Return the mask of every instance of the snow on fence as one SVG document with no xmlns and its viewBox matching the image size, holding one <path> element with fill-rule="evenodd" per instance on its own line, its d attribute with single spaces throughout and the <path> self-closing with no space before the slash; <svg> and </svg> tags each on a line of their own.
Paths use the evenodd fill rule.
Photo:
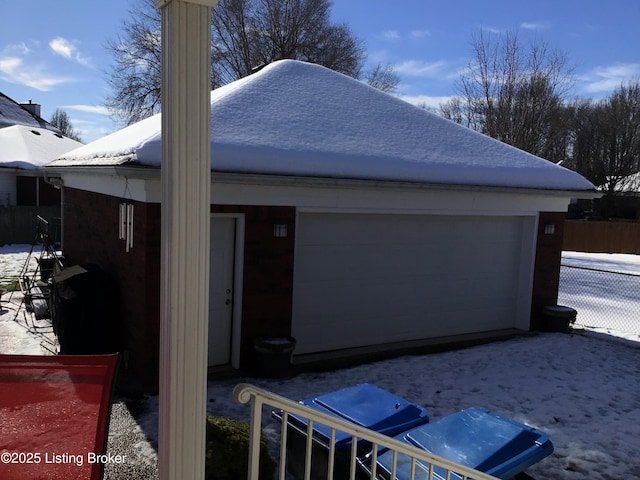
<svg viewBox="0 0 640 480">
<path fill-rule="evenodd" d="M 560 274 L 560 282 L 558 304 L 569 306 L 577 310 L 576 325 L 585 328 L 611 330 L 640 335 L 640 274 L 634 273 L 615 272 L 596 268 L 572 266 L 562 264 Z"/>
</svg>

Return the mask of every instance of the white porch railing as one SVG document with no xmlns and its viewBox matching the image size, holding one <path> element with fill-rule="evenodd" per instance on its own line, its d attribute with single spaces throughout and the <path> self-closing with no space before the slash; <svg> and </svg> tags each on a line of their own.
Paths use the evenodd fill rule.
<svg viewBox="0 0 640 480">
<path fill-rule="evenodd" d="M 357 441 L 361 439 L 372 444 L 371 457 L 367 463 L 370 471 L 368 475 L 370 479 L 385 478 L 395 479 L 399 460 L 409 463 L 410 469 L 409 477 L 398 480 L 413 480 L 418 478 L 428 480 L 444 479 L 449 480 L 495 480 L 495 477 L 455 463 L 384 435 L 305 406 L 299 403 L 249 384 L 239 384 L 234 389 L 234 399 L 241 404 L 251 402 L 250 440 L 248 480 L 259 480 L 260 438 L 263 406 L 282 411 L 282 422 L 279 461 L 279 480 L 285 480 L 286 474 L 288 423 L 291 428 L 288 420 L 290 413 L 307 420 L 304 480 L 312 479 L 311 463 L 313 442 L 312 435 L 315 424 L 327 425 L 330 429 L 327 475 L 327 480 L 334 480 L 335 442 L 336 432 L 345 432 L 352 435 L 350 462 L 349 466 L 350 472 L 349 478 L 353 480 L 367 475 L 364 470 L 358 467 L 357 448 Z M 378 477 L 380 468 L 377 464 L 377 454 L 380 447 L 387 448 L 393 452 L 390 476 L 388 471 L 385 477 Z"/>
</svg>

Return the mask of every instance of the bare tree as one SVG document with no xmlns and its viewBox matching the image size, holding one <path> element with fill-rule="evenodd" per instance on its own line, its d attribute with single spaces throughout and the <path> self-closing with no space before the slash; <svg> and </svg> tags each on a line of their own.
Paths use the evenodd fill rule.
<svg viewBox="0 0 640 480">
<path fill-rule="evenodd" d="M 596 185 L 605 184 L 607 175 L 604 160 L 606 153 L 606 142 L 605 126 L 607 122 L 606 117 L 606 108 L 604 102 L 594 102 L 590 100 L 577 100 L 570 104 L 571 117 L 572 147 L 572 155 L 568 162 L 563 164 L 573 169 L 587 178 Z"/>
<path fill-rule="evenodd" d="M 66 136 L 77 141 L 81 141 L 81 138 L 75 130 L 72 124 L 68 115 L 64 110 L 56 109 L 53 113 L 49 121 L 50 124 L 57 128 Z"/>
<path fill-rule="evenodd" d="M 115 119 L 129 125 L 160 111 L 161 59 L 161 44 L 160 31 L 161 17 L 152 0 L 138 0 L 131 8 L 128 20 L 123 23 L 123 32 L 114 40 L 109 41 L 106 46 L 114 58 L 114 62 L 106 77 L 112 92 L 105 103 Z"/>
<path fill-rule="evenodd" d="M 481 30 L 472 40 L 474 56 L 457 85 L 460 96 L 444 103 L 440 110 L 444 116 L 521 149 L 555 162 L 565 160 L 567 153 L 569 133 L 563 120 L 566 114 L 563 101 L 572 84 L 571 69 L 567 67 L 565 54 L 550 48 L 546 43 L 533 43 L 525 50 L 515 33 L 508 33 L 499 37 L 487 35 Z"/>
<path fill-rule="evenodd" d="M 399 82 L 399 78 L 390 64 L 383 65 L 381 64 L 376 64 L 366 75 L 366 82 L 371 86 L 384 92 L 391 93 L 395 92 L 396 89 Z"/>
<path fill-rule="evenodd" d="M 572 166 L 594 183 L 603 187 L 606 192 L 612 193 L 625 186 L 629 176 L 640 171 L 640 83 L 636 81 L 619 87 L 607 98 L 598 102 L 584 101 L 574 103 L 573 128 L 574 133 Z"/>
<path fill-rule="evenodd" d="M 316 63 L 357 78 L 365 56 L 361 41 L 354 36 L 345 24 L 332 24 L 329 17 L 331 2 L 327 0 L 221 0 L 216 8 L 212 10 L 213 66 L 223 84 L 250 74 L 256 67 L 282 59 L 294 59 Z"/>
<path fill-rule="evenodd" d="M 595 203 L 600 216 L 604 219 L 619 215 L 619 191 L 625 189 L 633 179 L 632 175 L 640 171 L 640 83 L 635 81 L 619 87 L 608 97 L 600 101 L 582 100 L 571 103 L 572 115 L 570 125 L 572 133 L 571 149 L 572 154 L 567 166 L 577 171 L 603 190 L 604 197 Z"/>
<path fill-rule="evenodd" d="M 262 66 L 281 59 L 295 59 L 319 64 L 360 80 L 366 55 L 362 42 L 350 30 L 347 25 L 332 23 L 330 19 L 331 0 L 221 0 L 212 11 L 212 89 L 251 74 Z M 112 93 L 106 102 L 116 118 L 124 119 L 127 125 L 160 111 L 160 47 L 160 16 L 152 0 L 138 0 L 130 12 L 130 19 L 124 22 L 122 35 L 107 44 L 115 62 L 107 74 Z M 398 81 L 390 66 L 376 68 L 365 80 L 383 90 L 392 91 Z"/>
<path fill-rule="evenodd" d="M 607 133 L 608 147 L 606 160 L 607 170 L 607 180 L 606 185 L 609 192 L 625 186 L 629 180 L 629 176 L 640 171 L 640 82 L 636 81 L 621 86 L 615 90 L 606 103 L 609 115 L 607 117 Z"/>
</svg>

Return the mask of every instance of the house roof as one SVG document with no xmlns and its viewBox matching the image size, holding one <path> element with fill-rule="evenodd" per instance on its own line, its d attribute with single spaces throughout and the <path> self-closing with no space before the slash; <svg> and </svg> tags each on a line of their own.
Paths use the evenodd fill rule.
<svg viewBox="0 0 640 480">
<path fill-rule="evenodd" d="M 22 125 L 47 129 L 61 134 L 61 131 L 37 115 L 33 114 L 12 99 L 0 92 L 0 128 L 15 125 Z"/>
<path fill-rule="evenodd" d="M 33 170 L 40 168 L 58 156 L 82 145 L 81 143 L 64 136 L 57 132 L 42 128 L 19 125 L 0 128 L 0 167 L 6 167 Z"/>
<path fill-rule="evenodd" d="M 273 63 L 256 73 L 213 91 L 211 95 L 212 170 L 222 172 L 358 179 L 444 184 L 582 191 L 594 191 L 594 186 L 579 174 L 454 123 L 366 85 L 354 79 L 320 66 L 291 60 L 284 60 Z M 102 166 L 128 164 L 159 166 L 161 157 L 161 115 L 156 115 L 59 157 L 49 166 Z"/>
</svg>

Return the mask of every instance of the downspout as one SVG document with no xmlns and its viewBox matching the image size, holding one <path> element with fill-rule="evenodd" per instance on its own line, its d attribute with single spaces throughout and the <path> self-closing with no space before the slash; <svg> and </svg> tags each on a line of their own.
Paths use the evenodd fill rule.
<svg viewBox="0 0 640 480">
<path fill-rule="evenodd" d="M 45 183 L 51 185 L 55 188 L 61 190 L 60 215 L 60 249 L 64 252 L 64 209 L 65 205 L 64 196 L 64 183 L 61 177 L 49 177 L 45 169 L 43 173 L 43 179 Z"/>
</svg>

